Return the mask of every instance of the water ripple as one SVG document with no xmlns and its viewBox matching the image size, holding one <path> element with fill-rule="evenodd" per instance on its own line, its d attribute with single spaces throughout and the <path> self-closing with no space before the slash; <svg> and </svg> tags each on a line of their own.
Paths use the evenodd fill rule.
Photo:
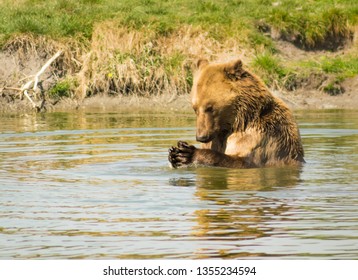
<svg viewBox="0 0 358 280">
<path fill-rule="evenodd" d="M 305 149 L 307 164 L 302 168 L 275 168 L 240 170 L 217 168 L 194 168 L 171 170 L 167 163 L 167 149 L 179 139 L 194 142 L 194 119 L 191 113 L 178 116 L 172 114 L 84 113 L 31 115 L 19 117 L 1 116 L 1 122 L 4 129 L 0 134 L 0 233 L 1 259 L 41 259 L 186 258 L 221 258 L 358 259 L 358 113 L 350 111 L 297 112 Z"/>
</svg>

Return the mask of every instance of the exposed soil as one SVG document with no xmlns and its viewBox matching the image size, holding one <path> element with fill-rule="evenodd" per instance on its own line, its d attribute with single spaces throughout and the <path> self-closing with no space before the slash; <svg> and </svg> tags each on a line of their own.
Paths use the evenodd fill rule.
<svg viewBox="0 0 358 280">
<path fill-rule="evenodd" d="M 171 111 L 184 111 L 191 110 L 191 107 L 189 95 L 176 96 L 163 94 L 163 95 L 153 97 L 123 96 L 112 97 L 105 95 L 98 95 L 87 98 L 80 102 L 80 101 L 68 98 L 60 100 L 53 104 L 54 101 L 48 101 L 45 105 L 46 111 L 72 111 L 76 110 L 89 111 L 110 111 L 141 110 L 146 111 L 151 110 L 162 111 L 160 110 Z M 311 90 L 298 90 L 300 91 L 282 93 L 274 90 L 273 94 L 283 100 L 290 108 L 295 110 L 304 109 L 358 109 L 358 94 L 353 92 L 346 92 L 338 96 L 330 96 L 323 92 Z M 35 111 L 27 99 L 21 100 L 17 99 L 9 102 L 6 98 L 0 96 L 0 113 L 27 113 Z M 357 79 L 349 86 L 357 85 Z"/>
<path fill-rule="evenodd" d="M 345 81 L 345 84 L 347 84 L 347 90 L 343 93 L 339 95 L 333 96 L 327 94 L 321 91 L 315 90 L 311 90 L 301 89 L 296 91 L 283 93 L 281 92 L 274 92 L 274 94 L 283 100 L 290 108 L 295 109 L 358 109 L 358 96 L 357 92 L 358 80 L 357 78 Z M 354 89 L 354 84 L 356 86 Z"/>
</svg>

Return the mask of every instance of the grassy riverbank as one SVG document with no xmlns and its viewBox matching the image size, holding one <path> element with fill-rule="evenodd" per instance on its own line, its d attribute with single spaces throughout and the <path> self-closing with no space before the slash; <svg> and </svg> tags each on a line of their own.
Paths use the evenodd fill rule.
<svg viewBox="0 0 358 280">
<path fill-rule="evenodd" d="M 7 67 L 0 74 L 0 86 L 2 96 L 11 96 L 11 100 L 18 97 L 11 91 L 23 84 L 27 77 L 37 72 L 43 63 L 59 49 L 63 50 L 63 54 L 51 67 L 52 76 L 44 81 L 42 90 L 46 96 L 56 99 L 66 96 L 81 99 L 101 93 L 112 95 L 132 95 L 151 96 L 165 93 L 182 94 L 189 92 L 192 81 L 192 65 L 200 56 L 220 61 L 241 57 L 248 66 L 260 75 L 271 88 L 290 91 L 301 89 L 320 90 L 332 95 L 338 95 L 348 90 L 345 84 L 358 77 L 358 46 L 357 42 L 358 4 L 352 0 L 283 1 L 255 0 L 244 1 L 236 0 L 199 1 L 179 0 L 138 0 L 128 1 L 106 0 L 56 0 L 52 1 L 34 0 L 1 0 L 0 5 L 0 58 Z"/>
</svg>

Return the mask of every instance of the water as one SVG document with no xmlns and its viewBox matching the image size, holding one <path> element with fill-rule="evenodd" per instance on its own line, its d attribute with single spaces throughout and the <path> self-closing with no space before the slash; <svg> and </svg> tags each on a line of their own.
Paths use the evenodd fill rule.
<svg viewBox="0 0 358 280">
<path fill-rule="evenodd" d="M 0 116 L 0 259 L 114 259 L 177 258 L 332 259 L 358 259 L 358 111 L 337 110 L 333 111 L 310 111 L 296 112 L 304 144 L 307 164 L 300 168 L 275 168 L 240 170 L 217 168 L 196 168 L 173 170 L 168 167 L 166 150 L 179 139 L 194 143 L 195 123 L 194 113 L 53 113 L 21 116 L 9 115 Z"/>
</svg>

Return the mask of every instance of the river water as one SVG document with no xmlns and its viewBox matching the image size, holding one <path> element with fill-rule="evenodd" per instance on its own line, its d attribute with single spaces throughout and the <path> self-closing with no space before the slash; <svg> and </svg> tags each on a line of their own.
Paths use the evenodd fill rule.
<svg viewBox="0 0 358 280">
<path fill-rule="evenodd" d="M 219 168 L 194 168 L 174 170 L 168 167 L 166 150 L 179 139 L 195 143 L 195 121 L 193 112 L 149 113 L 137 112 L 95 113 L 55 113 L 0 116 L 0 259 L 103 259 L 190 258 L 299 259 L 358 259 L 358 111 L 349 110 L 295 111 L 301 130 L 307 162 L 302 168 L 272 168 L 239 170 Z"/>
</svg>

